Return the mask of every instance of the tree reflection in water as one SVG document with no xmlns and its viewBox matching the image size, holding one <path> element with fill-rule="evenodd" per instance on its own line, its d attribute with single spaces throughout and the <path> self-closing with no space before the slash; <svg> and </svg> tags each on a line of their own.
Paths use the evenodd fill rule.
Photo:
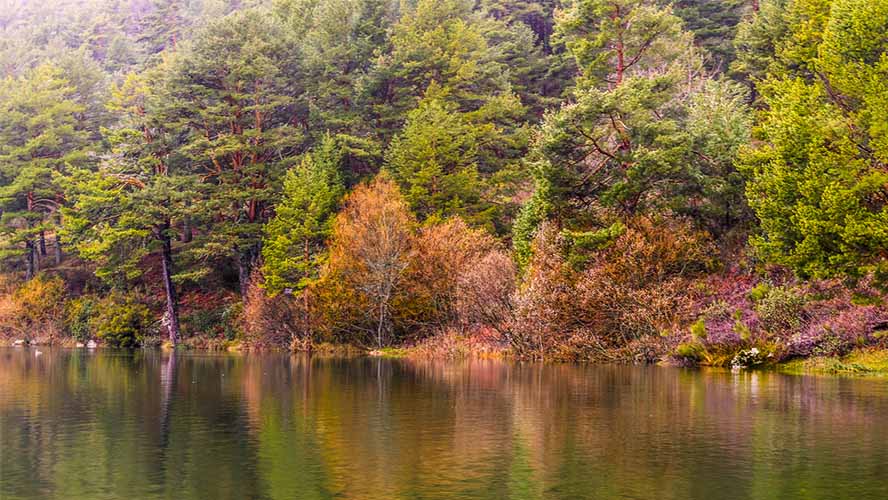
<svg viewBox="0 0 888 500">
<path fill-rule="evenodd" d="M 520 364 L 491 361 L 437 362 L 373 359 L 324 359 L 282 355 L 214 355 L 205 353 L 84 351 L 52 350 L 37 358 L 24 349 L 4 349 L 0 359 L 0 498 L 104 499 L 109 498 L 243 499 L 556 498 L 888 498 L 888 484 L 883 480 L 886 452 L 880 437 L 888 424 L 888 384 L 884 380 L 786 376 L 767 372 L 703 372 L 650 367 Z"/>
</svg>

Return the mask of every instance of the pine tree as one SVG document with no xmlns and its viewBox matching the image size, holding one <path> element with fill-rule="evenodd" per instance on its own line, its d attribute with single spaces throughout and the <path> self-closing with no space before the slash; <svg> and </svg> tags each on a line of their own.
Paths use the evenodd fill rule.
<svg viewBox="0 0 888 500">
<path fill-rule="evenodd" d="M 328 135 L 313 152 L 304 156 L 301 162 L 287 172 L 284 181 L 282 198 L 275 208 L 275 215 L 265 227 L 262 251 L 264 284 L 266 289 L 272 296 L 286 289 L 301 293 L 314 282 L 325 259 L 325 244 L 330 232 L 333 215 L 343 193 L 343 188 L 339 172 L 342 161 L 342 154 L 333 138 Z"/>
<path fill-rule="evenodd" d="M 194 43 L 172 55 L 170 70 L 164 83 L 163 98 L 167 103 L 169 119 L 184 142 L 178 150 L 186 156 L 195 172 L 203 178 L 202 196 L 194 202 L 196 212 L 208 227 L 200 236 L 198 256 L 209 263 L 222 258 L 234 259 L 237 267 L 242 298 L 247 298 L 252 271 L 260 256 L 263 224 L 267 221 L 280 194 L 280 181 L 290 159 L 299 152 L 304 132 L 295 126 L 306 119 L 296 104 L 300 91 L 295 54 L 279 23 L 262 11 L 249 10 L 236 13 L 209 24 L 195 36 Z"/>
<path fill-rule="evenodd" d="M 786 42 L 782 43 L 775 57 L 783 71 L 774 71 L 759 86 L 764 110 L 755 132 L 758 141 L 743 154 L 742 164 L 749 179 L 747 193 L 750 203 L 761 223 L 761 234 L 752 240 L 756 248 L 770 261 L 789 266 L 803 277 L 843 276 L 857 278 L 873 273 L 883 285 L 888 277 L 888 224 L 888 200 L 885 189 L 888 179 L 884 166 L 888 160 L 888 123 L 884 111 L 888 105 L 888 68 L 885 57 L 888 47 L 883 34 L 888 28 L 888 5 L 860 0 L 834 0 L 830 2 L 798 0 L 789 11 Z"/>
<path fill-rule="evenodd" d="M 473 224 L 495 229 L 495 223 L 502 221 L 502 207 L 511 201 L 497 183 L 516 169 L 526 143 L 525 131 L 511 129 L 508 119 L 521 116 L 522 108 L 514 96 L 504 96 L 471 113 L 460 112 L 456 105 L 446 100 L 446 91 L 433 84 L 417 108 L 410 112 L 403 130 L 393 141 L 386 155 L 386 169 L 401 188 L 404 196 L 419 219 L 460 216 Z"/>
<path fill-rule="evenodd" d="M 722 0 L 718 1 L 704 0 L 679 0 L 673 4 L 675 14 L 682 19 L 685 28 L 694 34 L 695 43 L 707 51 L 706 63 L 708 67 L 720 72 L 726 71 L 735 58 L 734 41 L 738 27 L 745 16 L 752 11 L 753 6 L 750 0 Z"/>
<path fill-rule="evenodd" d="M 64 211 L 65 234 L 74 245 L 80 256 L 97 264 L 96 274 L 110 284 L 124 288 L 144 272 L 145 256 L 155 252 L 159 253 L 164 290 L 165 318 L 170 340 L 174 345 L 180 339 L 177 290 L 174 283 L 173 236 L 173 222 L 184 217 L 193 192 L 193 180 L 184 168 L 185 164 L 175 149 L 180 146 L 166 123 L 159 97 L 151 92 L 152 76 L 129 74 L 121 86 L 114 88 L 108 108 L 117 115 L 118 121 L 114 128 L 105 130 L 106 139 L 111 145 L 111 151 L 104 158 L 98 170 L 79 169 L 63 181 L 72 205 Z"/>
<path fill-rule="evenodd" d="M 668 8 L 662 8 L 650 0 L 573 0 L 557 15 L 556 34 L 563 39 L 571 54 L 575 57 L 586 86 L 612 88 L 620 85 L 625 79 L 634 74 L 655 72 L 662 73 L 662 67 L 670 65 L 683 54 L 688 53 L 691 37 L 682 31 L 681 22 Z"/>
<path fill-rule="evenodd" d="M 455 104 L 460 111 L 475 111 L 491 99 L 510 91 L 506 68 L 496 60 L 496 53 L 491 50 L 482 33 L 477 15 L 473 13 L 471 3 L 465 0 L 419 0 L 413 8 L 409 8 L 391 30 L 391 51 L 380 57 L 364 84 L 365 98 L 369 100 L 370 106 L 368 118 L 379 135 L 382 143 L 387 143 L 404 122 L 408 111 L 415 108 L 433 81 L 447 90 L 447 100 Z"/>
<path fill-rule="evenodd" d="M 468 215 L 481 216 L 484 210 L 481 200 L 481 187 L 478 169 L 478 145 L 472 124 L 468 123 L 464 116 L 440 97 L 432 95 L 425 98 L 416 109 L 410 112 L 403 130 L 393 141 L 386 158 L 387 168 L 392 178 L 400 184 L 405 198 L 421 221 L 433 216 L 443 218 L 455 215 Z"/>
<path fill-rule="evenodd" d="M 479 4 L 482 11 L 487 15 L 508 25 L 512 25 L 516 23 L 522 23 L 532 30 L 534 37 L 534 43 L 542 49 L 545 54 L 553 53 L 553 44 L 551 39 L 554 32 L 554 14 L 560 2 L 554 0 L 482 0 Z"/>
<path fill-rule="evenodd" d="M 368 113 L 366 100 L 361 97 L 361 89 L 376 58 L 375 54 L 386 49 L 389 35 L 388 26 L 393 20 L 393 8 L 389 0 L 325 0 L 314 2 L 296 0 L 277 2 L 277 13 L 289 29 L 293 43 L 300 47 L 303 74 L 301 79 L 306 99 L 299 104 L 305 107 L 307 115 L 306 130 L 312 143 L 318 143 L 328 134 L 336 134 L 343 156 L 345 181 L 352 184 L 368 174 L 375 172 L 381 159 L 381 145 L 377 140 L 376 132 L 365 118 Z"/>
<path fill-rule="evenodd" d="M 34 277 L 39 264 L 38 259 L 46 254 L 43 235 L 55 226 L 56 215 L 63 201 L 63 194 L 57 184 L 57 177 L 73 166 L 84 165 L 87 161 L 88 132 L 78 117 L 86 108 L 75 100 L 75 89 L 65 78 L 61 68 L 46 63 L 18 78 L 8 77 L 0 83 L 0 184 L 0 220 L 5 241 L 3 256 L 24 258 L 27 279 Z"/>
<path fill-rule="evenodd" d="M 516 220 L 514 241 L 520 264 L 528 261 L 532 236 L 543 221 L 552 218 L 559 227 L 570 230 L 578 243 L 591 238 L 589 231 L 608 233 L 620 219 L 644 211 L 669 211 L 694 215 L 702 225 L 719 228 L 742 217 L 744 206 L 737 195 L 742 189 L 742 180 L 733 169 L 732 157 L 750 128 L 743 100 L 729 84 L 713 85 L 706 80 L 700 55 L 693 47 L 691 35 L 681 30 L 681 22 L 669 11 L 647 0 L 608 2 L 597 0 L 577 0 L 558 15 L 556 31 L 573 54 L 582 73 L 572 99 L 545 120 L 530 158 L 537 189 Z M 725 124 L 719 128 L 703 126 L 701 119 Z"/>
<path fill-rule="evenodd" d="M 156 54 L 167 48 L 173 48 L 180 42 L 189 23 L 186 14 L 189 3 L 185 0 L 152 0 L 148 11 L 138 19 L 138 34 L 136 39 L 149 55 Z"/>
</svg>

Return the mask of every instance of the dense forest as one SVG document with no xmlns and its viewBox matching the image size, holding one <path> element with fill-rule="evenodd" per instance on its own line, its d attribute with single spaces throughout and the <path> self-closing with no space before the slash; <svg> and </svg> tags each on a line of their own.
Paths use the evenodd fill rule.
<svg viewBox="0 0 888 500">
<path fill-rule="evenodd" d="M 42 342 L 99 342 L 124 348 L 164 343 L 206 347 L 317 349 L 335 344 L 378 350 L 402 348 L 430 356 L 503 353 L 530 358 L 752 366 L 796 357 L 840 355 L 882 342 L 888 319 L 883 293 L 888 277 L 888 2 L 858 0 L 247 0 L 3 0 L 0 5 L 0 336 Z"/>
</svg>

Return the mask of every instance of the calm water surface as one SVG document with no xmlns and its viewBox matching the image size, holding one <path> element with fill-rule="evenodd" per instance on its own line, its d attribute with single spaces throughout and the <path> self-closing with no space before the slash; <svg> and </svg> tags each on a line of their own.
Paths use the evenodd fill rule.
<svg viewBox="0 0 888 500">
<path fill-rule="evenodd" d="M 251 356 L 184 353 L 48 350 L 40 357 L 27 349 L 0 349 L 0 499 L 334 499 L 888 499 L 888 380 L 787 376 L 771 373 L 702 372 L 650 367 L 513 364 L 489 361 L 451 363 L 369 359 L 330 360 L 271 355 Z"/>
</svg>

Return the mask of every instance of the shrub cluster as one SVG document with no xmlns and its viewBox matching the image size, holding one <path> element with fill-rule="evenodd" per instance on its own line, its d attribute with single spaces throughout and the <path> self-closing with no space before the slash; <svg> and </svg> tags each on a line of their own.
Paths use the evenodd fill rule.
<svg viewBox="0 0 888 500">
<path fill-rule="evenodd" d="M 571 235 L 546 227 L 537 235 L 527 280 L 517 294 L 517 305 L 511 341 L 515 351 L 522 355 L 538 357 L 585 358 L 613 357 L 612 351 L 624 349 L 635 342 L 640 352 L 631 353 L 630 358 L 650 356 L 650 341 L 638 342 L 643 339 L 664 336 L 686 322 L 692 311 L 695 295 L 694 280 L 712 268 L 712 246 L 707 234 L 695 230 L 686 222 L 673 219 L 653 219 L 638 217 L 629 221 L 622 232 L 614 235 L 612 241 L 597 244 L 593 249 L 577 248 Z M 584 261 L 580 269 L 573 263 Z"/>
<path fill-rule="evenodd" d="M 0 298 L 0 325 L 6 336 L 14 336 L 27 340 L 38 338 L 44 338 L 53 339 L 62 332 L 64 325 L 64 314 L 67 295 L 64 281 L 57 277 L 51 277 L 44 275 L 40 275 L 14 289 L 9 289 Z"/>
<path fill-rule="evenodd" d="M 888 313 L 879 299 L 880 293 L 865 282 L 859 283 L 856 290 L 841 282 L 827 281 L 799 283 L 787 278 L 773 278 L 761 281 L 750 275 L 729 274 L 708 279 L 712 291 L 695 319 L 681 337 L 682 341 L 672 352 L 672 358 L 683 364 L 703 364 L 715 366 L 748 366 L 779 361 L 794 357 L 821 356 L 841 356 L 860 346 L 870 345 L 878 341 L 877 329 L 888 319 Z M 864 302 L 855 299 L 862 294 L 870 299 Z"/>
</svg>

